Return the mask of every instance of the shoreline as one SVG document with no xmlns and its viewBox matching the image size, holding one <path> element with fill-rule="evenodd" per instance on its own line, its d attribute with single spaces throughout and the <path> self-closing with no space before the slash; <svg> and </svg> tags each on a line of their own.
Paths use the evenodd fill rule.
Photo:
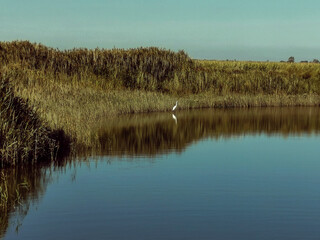
<svg viewBox="0 0 320 240">
<path fill-rule="evenodd" d="M 71 144 L 90 148 L 97 141 L 95 131 L 97 119 L 115 117 L 122 114 L 171 111 L 177 100 L 178 102 L 177 111 L 184 109 L 217 108 L 236 108 L 291 106 L 320 106 L 320 65 L 315 63 L 285 63 L 193 60 L 183 51 L 175 52 L 157 48 L 115 49 L 109 50 L 97 49 L 93 50 L 77 49 L 61 51 L 25 41 L 15 41 L 13 42 L 0 42 L 0 83 L 1 87 L 0 112 L 0 163 L 12 165 L 37 162 L 44 158 L 55 159 L 59 152 L 69 151 Z"/>
</svg>

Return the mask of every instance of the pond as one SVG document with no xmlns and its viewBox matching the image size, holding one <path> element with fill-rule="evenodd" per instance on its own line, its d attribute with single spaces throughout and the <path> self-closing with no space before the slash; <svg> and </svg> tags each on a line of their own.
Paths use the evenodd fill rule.
<svg viewBox="0 0 320 240">
<path fill-rule="evenodd" d="M 0 238 L 7 239 L 140 239 L 289 239 L 320 239 L 320 112 L 319 108 L 255 108 L 251 109 L 217 109 L 182 111 L 174 113 L 128 115 L 112 120 L 101 120 L 96 130 L 100 142 L 94 151 L 79 153 L 77 157 L 47 166 L 2 170 L 2 177 L 6 179 L 9 192 L 13 193 L 19 188 L 19 195 L 9 201 L 6 210 L 1 210 Z"/>
</svg>

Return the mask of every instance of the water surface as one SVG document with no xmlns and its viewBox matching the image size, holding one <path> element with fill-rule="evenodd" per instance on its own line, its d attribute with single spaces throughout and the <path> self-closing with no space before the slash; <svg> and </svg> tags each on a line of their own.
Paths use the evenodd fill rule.
<svg viewBox="0 0 320 240">
<path fill-rule="evenodd" d="M 1 234 L 3 239 L 320 239 L 320 172 L 319 149 L 320 112 L 318 108 L 274 108 L 254 109 L 205 110 L 171 113 L 124 116 L 113 121 L 102 121 L 97 124 L 98 142 L 94 152 L 83 152 L 75 159 L 48 166 L 6 170 L 5 174 L 13 191 L 21 182 L 28 183 L 28 189 L 21 188 L 20 207 L 10 208 L 13 204 L 8 204 L 7 211 L 1 212 Z"/>
</svg>

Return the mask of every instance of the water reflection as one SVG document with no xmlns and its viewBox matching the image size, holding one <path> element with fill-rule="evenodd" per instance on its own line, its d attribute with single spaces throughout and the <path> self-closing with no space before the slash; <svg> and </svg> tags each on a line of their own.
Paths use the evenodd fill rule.
<svg viewBox="0 0 320 240">
<path fill-rule="evenodd" d="M 30 167 L 23 167 L 11 169 L 1 169 L 0 172 L 1 177 L 0 184 L 1 193 L 0 206 L 0 238 L 6 231 L 9 225 L 9 220 L 11 215 L 12 224 L 16 226 L 16 230 L 18 231 L 18 228 L 22 222 L 23 218 L 27 213 L 31 203 L 36 203 L 44 193 L 46 189 L 47 185 L 50 181 L 50 171 L 46 168 L 34 167 L 28 166 Z"/>
<path fill-rule="evenodd" d="M 320 132 L 320 108 L 254 108 L 252 109 L 219 109 L 211 110 L 179 111 L 174 114 L 170 113 L 129 115 L 112 120 L 101 120 L 93 130 L 98 136 L 98 142 L 93 147 L 95 155 L 106 156 L 146 156 L 151 157 L 172 151 L 181 152 L 194 142 L 206 138 L 218 139 L 223 138 L 229 138 L 249 134 L 281 135 L 285 138 L 289 135 L 316 134 Z M 0 223 L 0 238 L 3 237 L 9 225 L 20 226 L 23 218 L 27 213 L 30 204 L 35 203 L 44 195 L 48 184 L 52 181 L 52 173 L 57 169 L 64 170 L 66 165 L 71 164 L 70 159 L 48 166 L 36 166 L 11 169 L 2 169 L 0 182 L 1 192 Z M 78 155 L 87 156 L 93 154 L 83 151 Z"/>
<path fill-rule="evenodd" d="M 173 150 L 179 152 L 183 151 L 190 143 L 209 137 L 214 139 L 225 138 L 249 134 L 260 134 L 273 135 L 278 134 L 283 136 L 318 133 L 320 129 L 320 113 L 319 108 L 253 108 L 251 109 L 216 109 L 185 111 L 181 111 L 174 114 L 169 113 L 153 114 L 143 114 L 120 117 L 113 121 L 101 122 L 96 130 L 99 140 L 97 145 L 100 146 L 95 154 L 102 155 L 125 155 L 134 156 L 138 155 L 153 156 L 157 154 L 163 154 Z"/>
<path fill-rule="evenodd" d="M 173 118 L 176 124 L 177 124 L 177 119 L 175 115 L 173 114 L 172 113 L 172 118 Z"/>
</svg>

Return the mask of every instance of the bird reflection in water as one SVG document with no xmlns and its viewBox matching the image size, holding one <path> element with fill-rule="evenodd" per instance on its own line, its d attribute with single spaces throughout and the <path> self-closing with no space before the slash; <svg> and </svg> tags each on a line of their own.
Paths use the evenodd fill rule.
<svg viewBox="0 0 320 240">
<path fill-rule="evenodd" d="M 175 115 L 173 113 L 172 115 L 173 120 L 174 118 L 176 125 L 177 123 L 177 119 Z"/>
</svg>

